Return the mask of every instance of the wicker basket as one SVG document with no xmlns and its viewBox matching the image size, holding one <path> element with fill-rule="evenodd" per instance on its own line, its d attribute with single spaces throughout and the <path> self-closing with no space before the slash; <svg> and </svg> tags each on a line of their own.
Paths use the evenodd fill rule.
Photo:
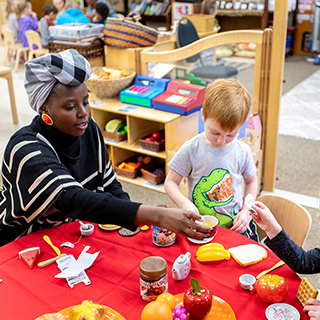
<svg viewBox="0 0 320 320">
<path fill-rule="evenodd" d="M 123 48 L 132 48 L 152 46 L 157 42 L 158 33 L 155 29 L 146 26 L 134 20 L 131 20 L 127 18 L 112 18 L 108 17 L 103 33 L 104 35 L 103 39 L 106 44 L 111 46 Z"/>
<path fill-rule="evenodd" d="M 165 142 L 164 140 L 159 142 L 153 142 L 145 141 L 146 138 L 151 136 L 149 135 L 145 137 L 144 138 L 139 140 L 140 144 L 141 144 L 142 148 L 155 152 L 159 152 L 164 150 L 165 148 Z M 160 130 L 163 138 L 164 136 L 164 130 Z"/>
<path fill-rule="evenodd" d="M 141 170 L 137 169 L 133 171 L 124 169 L 117 168 L 119 167 L 117 165 L 115 168 L 116 173 L 121 176 L 131 179 L 133 179 L 137 178 L 140 172 L 140 171 Z"/>
<path fill-rule="evenodd" d="M 143 139 L 141 139 L 139 140 L 142 147 L 143 148 L 151 151 L 158 152 L 163 151 L 165 148 L 165 141 L 157 142 L 152 142 L 146 141 Z"/>
<path fill-rule="evenodd" d="M 106 139 L 110 139 L 114 141 L 119 142 L 123 141 L 127 139 L 127 133 L 121 135 L 116 133 L 112 133 L 110 132 L 104 131 L 104 136 Z"/>
<path fill-rule="evenodd" d="M 97 58 L 101 57 L 104 58 L 104 45 L 105 45 L 103 41 L 99 39 L 96 39 L 92 41 L 90 45 L 85 45 L 76 43 L 68 42 L 64 43 L 61 41 L 57 41 L 49 42 L 48 44 L 48 48 L 50 53 L 58 53 L 65 50 L 70 49 L 75 49 L 83 56 L 88 60 Z"/>
<path fill-rule="evenodd" d="M 103 99 L 112 97 L 116 96 L 123 90 L 129 86 L 134 79 L 136 74 L 134 70 L 130 69 L 126 69 L 131 73 L 131 75 L 120 79 L 112 80 L 110 79 L 106 80 L 102 79 L 90 79 L 90 78 L 86 81 L 86 85 L 89 91 L 93 92 L 98 98 Z M 102 67 L 93 67 L 91 71 L 95 74 L 99 74 L 99 72 L 103 71 Z M 118 70 L 118 68 L 107 68 L 110 69 Z"/>
<path fill-rule="evenodd" d="M 149 171 L 145 169 L 141 168 L 142 177 L 149 182 L 154 185 L 158 185 L 164 182 L 166 175 L 165 173 L 160 175 L 156 175 Z M 153 170 L 156 169 L 155 167 Z"/>
</svg>

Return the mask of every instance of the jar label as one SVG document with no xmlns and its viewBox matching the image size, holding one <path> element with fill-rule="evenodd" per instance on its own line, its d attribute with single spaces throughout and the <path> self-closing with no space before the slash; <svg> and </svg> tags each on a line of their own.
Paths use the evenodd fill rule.
<svg viewBox="0 0 320 320">
<path fill-rule="evenodd" d="M 169 246 L 175 243 L 176 238 L 176 234 L 174 232 L 170 231 L 165 228 L 153 225 L 152 228 L 152 235 L 153 243 L 158 246 L 163 247 Z"/>
<path fill-rule="evenodd" d="M 165 292 L 168 292 L 168 274 L 165 275 L 165 276 L 156 281 L 146 281 L 141 278 L 140 279 L 140 293 L 143 300 L 149 302 L 154 300 L 161 294 Z"/>
</svg>

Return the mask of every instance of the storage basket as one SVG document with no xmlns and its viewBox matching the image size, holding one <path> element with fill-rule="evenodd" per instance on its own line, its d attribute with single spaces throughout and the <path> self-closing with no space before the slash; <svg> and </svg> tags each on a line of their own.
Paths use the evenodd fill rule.
<svg viewBox="0 0 320 320">
<path fill-rule="evenodd" d="M 114 141 L 119 142 L 123 141 L 127 139 L 127 133 L 121 135 L 116 133 L 112 133 L 110 132 L 104 131 L 104 136 L 106 139 L 110 139 Z"/>
<path fill-rule="evenodd" d="M 166 175 L 165 173 L 160 175 L 156 175 L 146 169 L 142 168 L 141 169 L 142 177 L 149 182 L 154 185 L 158 185 L 164 182 Z M 153 171 L 158 167 L 153 167 L 152 171 Z M 148 169 L 151 170 L 151 169 L 152 168 Z"/>
<path fill-rule="evenodd" d="M 127 18 L 112 18 L 108 17 L 107 22 L 103 31 L 103 39 L 106 44 L 111 46 L 123 48 L 132 48 L 152 46 L 157 42 L 158 33 L 155 29 L 145 26 L 133 19 Z"/>
<path fill-rule="evenodd" d="M 133 171 L 124 169 L 117 168 L 119 167 L 117 165 L 115 168 L 116 173 L 121 176 L 131 179 L 133 179 L 137 178 L 140 172 L 140 171 L 141 170 L 137 169 Z"/>
<path fill-rule="evenodd" d="M 128 170 L 121 168 L 117 167 L 123 162 L 137 162 L 137 156 L 133 156 L 121 162 L 116 166 L 115 165 L 115 170 L 118 175 L 131 179 L 134 179 L 140 175 L 141 173 L 140 167 L 132 171 L 133 170 Z"/>
<path fill-rule="evenodd" d="M 123 90 L 129 86 L 134 79 L 136 74 L 134 70 L 130 69 L 125 69 L 131 73 L 130 76 L 119 79 L 115 79 L 113 80 L 109 79 L 103 80 L 105 79 L 93 79 L 89 78 L 86 82 L 86 85 L 89 91 L 93 92 L 98 98 L 103 99 L 112 97 L 116 96 Z M 92 67 L 92 73 L 97 74 L 102 71 L 103 71 L 103 67 Z M 110 69 L 118 70 L 118 68 L 107 68 Z"/>
<path fill-rule="evenodd" d="M 71 43 L 69 42 L 63 43 L 63 41 L 57 41 L 49 42 L 48 44 L 48 48 L 50 53 L 58 53 L 62 51 L 70 49 L 74 49 L 76 50 L 83 56 L 88 60 L 100 57 L 104 57 L 104 47 L 105 45 L 103 41 L 99 39 L 96 39 L 92 41 L 90 45 L 84 44 Z"/>
<path fill-rule="evenodd" d="M 145 141 L 146 138 L 152 136 L 150 135 L 149 135 L 145 137 L 144 138 L 139 140 L 140 144 L 141 144 L 142 148 L 155 152 L 159 152 L 164 150 L 165 148 L 165 142 L 164 140 L 159 142 L 153 142 Z M 164 136 L 164 130 L 160 130 L 163 138 Z"/>
<path fill-rule="evenodd" d="M 165 141 L 157 142 L 153 142 L 145 141 L 144 139 L 140 139 L 140 143 L 142 147 L 143 148 L 151 151 L 158 152 L 163 151 L 165 148 Z"/>
</svg>

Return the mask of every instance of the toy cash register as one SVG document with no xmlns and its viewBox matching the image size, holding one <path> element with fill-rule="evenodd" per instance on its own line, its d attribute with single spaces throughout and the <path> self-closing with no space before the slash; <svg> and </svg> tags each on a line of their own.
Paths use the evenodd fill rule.
<svg viewBox="0 0 320 320">
<path fill-rule="evenodd" d="M 167 85 L 170 80 L 162 78 L 154 78 L 140 75 L 136 77 L 134 85 L 120 92 L 120 101 L 124 103 L 128 103 L 137 105 L 152 108 L 152 99 L 160 94 L 165 91 Z"/>
<path fill-rule="evenodd" d="M 168 85 L 166 91 L 159 95 L 153 99 L 153 108 L 164 111 L 175 113 L 182 115 L 187 115 L 197 111 L 202 107 L 203 102 L 206 88 L 203 86 L 191 84 L 187 84 L 182 82 L 176 81 L 171 81 Z"/>
</svg>

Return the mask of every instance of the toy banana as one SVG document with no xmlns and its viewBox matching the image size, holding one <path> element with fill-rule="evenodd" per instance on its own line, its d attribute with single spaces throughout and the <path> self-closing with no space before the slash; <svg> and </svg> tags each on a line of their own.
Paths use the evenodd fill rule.
<svg viewBox="0 0 320 320">
<path fill-rule="evenodd" d="M 223 250 L 217 250 L 219 251 L 204 252 L 197 256 L 196 259 L 201 262 L 214 261 L 225 260 L 229 260 L 230 256 L 230 252 L 227 250 L 221 251 Z"/>
<path fill-rule="evenodd" d="M 210 251 L 210 252 L 214 251 L 225 250 L 225 249 L 222 244 L 218 243 L 207 243 L 209 244 L 202 245 L 197 251 L 196 256 L 200 255 L 202 253 Z"/>
</svg>

